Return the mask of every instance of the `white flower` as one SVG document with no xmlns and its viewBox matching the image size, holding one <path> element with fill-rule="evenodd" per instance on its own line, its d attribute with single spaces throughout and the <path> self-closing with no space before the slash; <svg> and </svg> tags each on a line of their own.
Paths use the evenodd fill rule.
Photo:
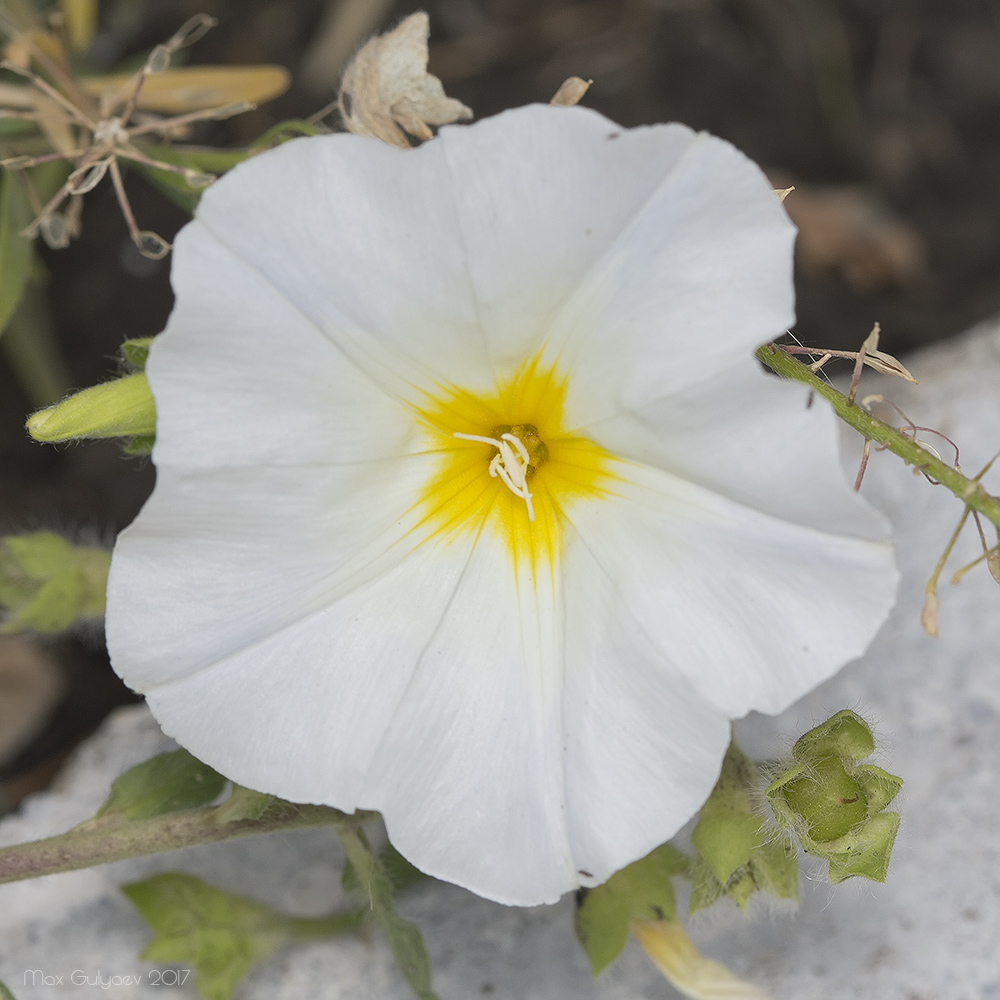
<svg viewBox="0 0 1000 1000">
<path fill-rule="evenodd" d="M 158 410 L 157 489 L 118 543 L 109 587 L 108 638 L 116 670 L 147 699 L 166 732 L 238 783 L 298 801 L 381 810 L 394 845 L 422 870 L 510 904 L 549 902 L 577 884 L 596 884 L 672 835 L 702 804 L 717 777 L 732 719 L 754 709 L 776 713 L 863 650 L 893 602 L 895 573 L 882 519 L 846 487 L 838 465 L 834 417 L 799 388 L 762 374 L 751 351 L 792 322 L 791 255 L 794 230 L 761 172 L 730 145 L 675 124 L 626 131 L 587 109 L 532 106 L 442 134 L 413 151 L 350 135 L 295 140 L 238 167 L 204 194 L 196 219 L 179 236 L 172 270 L 178 303 L 147 367 Z M 505 441 L 506 451 L 463 435 Z"/>
</svg>

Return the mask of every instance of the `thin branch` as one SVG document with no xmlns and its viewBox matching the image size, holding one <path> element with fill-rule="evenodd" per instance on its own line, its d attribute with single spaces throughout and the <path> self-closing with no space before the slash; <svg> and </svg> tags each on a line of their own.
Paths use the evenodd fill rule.
<svg viewBox="0 0 1000 1000">
<path fill-rule="evenodd" d="M 141 820 L 128 821 L 116 816 L 111 824 L 102 825 L 100 821 L 43 840 L 0 848 L 0 884 L 89 867 L 126 859 L 271 832 L 327 826 L 353 827 L 370 818 L 370 814 L 348 815 L 328 807 L 311 805 L 293 806 L 286 803 L 284 810 L 268 811 L 260 818 L 221 823 L 217 807 L 176 812 Z"/>
<path fill-rule="evenodd" d="M 846 396 L 822 380 L 804 364 L 775 344 L 766 344 L 757 351 L 757 358 L 778 374 L 804 384 L 830 402 L 838 416 L 865 437 L 893 453 L 918 470 L 930 476 L 948 489 L 969 508 L 978 511 L 1000 529 L 1000 499 L 990 495 L 980 482 L 963 474 L 934 455 L 900 430 L 878 419 L 859 406 L 850 404 Z"/>
</svg>

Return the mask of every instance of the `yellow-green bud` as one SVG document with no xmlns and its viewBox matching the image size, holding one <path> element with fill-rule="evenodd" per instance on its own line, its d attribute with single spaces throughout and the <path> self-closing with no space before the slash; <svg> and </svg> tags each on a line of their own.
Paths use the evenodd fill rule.
<svg viewBox="0 0 1000 1000">
<path fill-rule="evenodd" d="M 52 406 L 34 413 L 27 421 L 27 429 L 35 440 L 45 443 L 54 443 L 83 438 L 141 437 L 155 434 L 156 418 L 155 404 L 144 373 L 138 372 L 115 380 L 85 389 Z"/>
</svg>

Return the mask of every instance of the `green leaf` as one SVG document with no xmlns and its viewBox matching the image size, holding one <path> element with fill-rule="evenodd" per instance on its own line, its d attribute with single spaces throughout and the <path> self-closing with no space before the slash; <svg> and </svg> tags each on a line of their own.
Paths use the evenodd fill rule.
<svg viewBox="0 0 1000 1000">
<path fill-rule="evenodd" d="M 111 554 L 101 549 L 74 546 L 53 532 L 41 531 L 26 535 L 0 538 L 0 605 L 9 611 L 8 619 L 0 627 L 0 633 L 10 633 L 28 629 L 47 634 L 55 634 L 66 630 L 80 618 L 98 618 L 104 613 L 106 584 Z"/>
<path fill-rule="evenodd" d="M 394 889 L 392 881 L 381 859 L 371 849 L 361 830 L 343 829 L 338 831 L 347 853 L 347 862 L 352 868 L 357 887 L 357 894 L 379 925 L 393 953 L 400 971 L 419 1000 L 438 1000 L 432 989 L 432 978 L 430 962 L 421 933 L 415 925 L 399 917 L 394 910 Z"/>
<path fill-rule="evenodd" d="M 3 170 L 0 174 L 0 334 L 5 329 L 20 301 L 31 270 L 34 254 L 33 241 L 18 234 L 32 222 L 33 214 L 25 192 L 18 178 L 10 171 Z"/>
<path fill-rule="evenodd" d="M 26 535 L 5 537 L 4 542 L 22 570 L 34 580 L 44 580 L 54 574 L 69 568 L 72 564 L 73 546 L 65 539 L 52 531 L 40 531 Z"/>
<path fill-rule="evenodd" d="M 0 139 L 4 140 L 9 139 L 17 138 L 38 133 L 39 129 L 36 123 L 32 121 L 24 119 L 0 119 Z"/>
<path fill-rule="evenodd" d="M 395 848 L 390 842 L 379 853 L 379 858 L 393 886 L 394 892 L 399 893 L 405 891 L 428 877 L 413 865 L 402 855 Z"/>
<path fill-rule="evenodd" d="M 237 984 L 255 964 L 269 957 L 293 937 L 289 919 L 254 901 L 215 889 L 193 876 L 181 873 L 165 873 L 143 881 L 123 886 L 122 890 L 156 933 L 156 937 L 140 956 L 147 961 L 169 963 L 190 962 L 195 970 L 197 987 L 204 1000 L 230 1000 Z"/>
<path fill-rule="evenodd" d="M 392 844 L 388 842 L 378 853 L 378 859 L 392 883 L 394 893 L 400 893 L 427 877 L 396 850 Z M 344 867 L 341 880 L 342 889 L 346 893 L 356 895 L 364 894 L 360 882 L 353 866 L 349 864 Z"/>
<path fill-rule="evenodd" d="M 148 961 L 167 963 L 191 963 L 195 970 L 197 989 L 206 1000 L 230 1000 L 236 986 L 251 968 L 290 941 L 333 937 L 357 929 L 361 918 L 361 911 L 348 911 L 324 917 L 294 917 L 279 913 L 258 902 L 218 890 L 190 874 L 167 873 L 121 887 L 123 891 L 157 935 L 140 956 Z"/>
<path fill-rule="evenodd" d="M 666 843 L 638 861 L 614 874 L 607 882 L 585 892 L 576 913 L 575 929 L 596 976 L 619 955 L 627 943 L 630 925 L 633 920 L 658 921 L 676 919 L 676 903 L 672 880 L 673 876 L 689 873 L 690 859 Z"/>
<path fill-rule="evenodd" d="M 13 993 L 9 989 L 1 980 L 0 982 L 0 1000 L 15 1000 Z"/>
<path fill-rule="evenodd" d="M 138 371 L 144 371 L 148 357 L 149 349 L 155 337 L 147 337 L 145 338 L 135 338 L 124 341 L 120 349 L 127 363 Z"/>
<path fill-rule="evenodd" d="M 84 583 L 81 572 L 74 567 L 54 574 L 38 588 L 31 599 L 15 611 L 13 615 L 0 627 L 0 633 L 7 634 L 25 630 L 32 630 L 46 634 L 57 634 L 67 630 L 77 618 L 84 599 Z"/>
<path fill-rule="evenodd" d="M 108 798 L 98 811 L 95 818 L 117 814 L 128 820 L 136 820 L 207 805 L 220 795 L 226 783 L 226 778 L 181 749 L 156 756 L 128 770 L 113 782 Z"/>
</svg>

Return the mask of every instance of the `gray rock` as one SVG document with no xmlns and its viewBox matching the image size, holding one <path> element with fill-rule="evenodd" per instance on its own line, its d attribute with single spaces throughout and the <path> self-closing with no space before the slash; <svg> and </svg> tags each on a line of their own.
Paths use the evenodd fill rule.
<svg viewBox="0 0 1000 1000">
<path fill-rule="evenodd" d="M 903 580 L 897 608 L 866 655 L 776 720 L 752 715 L 737 726 L 743 746 L 759 757 L 784 755 L 797 735 L 846 706 L 872 720 L 883 743 L 879 762 L 904 777 L 903 821 L 887 886 L 855 881 L 831 888 L 816 868 L 808 869 L 798 912 L 758 905 L 748 918 L 721 904 L 694 922 L 690 932 L 702 950 L 784 1000 L 1000 1000 L 1000 643 L 999 593 L 984 569 L 971 573 L 957 589 L 947 582 L 951 570 L 979 554 L 973 528 L 967 529 L 941 585 L 940 639 L 925 637 L 919 619 L 925 581 L 962 513 L 951 494 L 914 476 L 894 456 L 875 454 L 862 491 L 890 517 L 896 533 Z M 61 996 L 161 999 L 165 989 L 149 977 L 152 966 L 135 958 L 150 934 L 116 887 L 161 871 L 182 870 L 290 912 L 315 915 L 338 905 L 341 856 L 332 832 L 312 831 L 255 838 L 0 887 L 0 974 L 20 1000 Z M 447 885 L 429 882 L 406 897 L 400 909 L 423 928 L 434 963 L 437 989 L 443 998 L 488 996 L 494 1000 L 648 1000 L 676 996 L 634 943 L 596 984 L 572 933 L 572 902 L 526 910 L 504 908 Z M 964 470 L 977 471 L 1000 445 L 1000 328 L 995 324 L 906 360 L 921 386 L 866 377 L 863 390 L 885 392 L 921 425 L 934 427 L 961 444 Z M 0 823 L 0 844 L 58 833 L 94 813 L 113 778 L 125 768 L 171 746 L 141 707 L 119 711 L 81 751 L 53 789 L 28 801 L 21 814 Z M 409 997 L 381 940 L 354 937 L 286 949 L 255 970 L 237 992 L 238 1000 L 360 1000 Z M 845 464 L 854 472 L 861 445 L 847 434 Z M 31 981 L 26 969 L 64 978 L 62 988 Z M 191 982 L 169 990 L 174 997 L 195 997 Z M 138 984 L 102 986 L 111 976 L 137 978 Z M 72 986 L 73 972 L 91 981 L 89 985 Z"/>
</svg>

